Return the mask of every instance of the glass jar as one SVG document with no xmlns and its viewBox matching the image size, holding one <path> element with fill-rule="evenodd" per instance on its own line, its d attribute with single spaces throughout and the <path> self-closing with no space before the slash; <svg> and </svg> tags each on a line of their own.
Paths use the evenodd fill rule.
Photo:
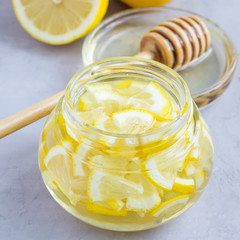
<svg viewBox="0 0 240 240">
<path fill-rule="evenodd" d="M 212 140 L 208 128 L 191 97 L 186 84 L 180 76 L 173 70 L 157 62 L 133 57 L 131 58 L 116 58 L 104 60 L 91 65 L 78 72 L 71 80 L 67 87 L 66 92 L 46 121 L 41 135 L 39 149 L 39 165 L 44 182 L 54 199 L 66 210 L 83 221 L 101 228 L 120 231 L 136 231 L 155 227 L 179 215 L 191 206 L 201 194 L 207 183 L 212 169 L 213 153 Z M 124 79 L 150 81 L 160 85 L 170 94 L 172 100 L 179 108 L 177 116 L 165 125 L 149 132 L 138 134 L 130 134 L 110 132 L 96 128 L 83 120 L 77 112 L 79 98 L 84 92 L 87 85 L 91 83 L 107 82 Z"/>
</svg>

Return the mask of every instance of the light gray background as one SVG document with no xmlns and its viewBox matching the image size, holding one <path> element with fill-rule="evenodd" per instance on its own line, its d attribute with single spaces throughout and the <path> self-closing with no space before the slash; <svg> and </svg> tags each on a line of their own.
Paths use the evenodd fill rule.
<svg viewBox="0 0 240 240">
<path fill-rule="evenodd" d="M 62 209 L 52 198 L 43 184 L 38 166 L 37 154 L 38 150 L 38 141 L 45 119 L 39 121 L 5 138 L 0 140 L 0 240 L 43 239 L 57 240 L 94 239 L 144 239 L 176 239 L 180 240 L 207 239 L 240 239 L 240 136 L 240 73 L 238 68 L 232 83 L 224 95 L 210 107 L 202 111 L 212 133 L 215 147 L 215 163 L 212 176 L 206 190 L 194 206 L 180 217 L 160 227 L 150 230 L 133 233 L 120 233 L 98 229 L 81 222 Z M 67 46 L 49 46 L 32 38 L 24 31 L 16 20 L 10 0 L 2 0 L 0 7 L 0 119 L 16 112 L 58 92 L 66 87 L 69 79 L 82 67 L 81 50 L 83 38 Z M 240 48 L 240 0 L 174 0 L 168 5 L 194 11 L 211 19 L 220 25 L 229 35 L 236 47 Z M 111 0 L 108 16 L 127 7 L 117 0 Z"/>
</svg>

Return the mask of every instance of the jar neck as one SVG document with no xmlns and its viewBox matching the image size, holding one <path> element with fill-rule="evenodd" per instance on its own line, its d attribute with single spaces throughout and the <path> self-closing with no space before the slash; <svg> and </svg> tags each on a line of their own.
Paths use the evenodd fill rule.
<svg viewBox="0 0 240 240">
<path fill-rule="evenodd" d="M 85 68 L 74 76 L 69 83 L 62 104 L 64 114 L 67 124 L 70 124 L 75 132 L 83 136 L 90 141 L 101 144 L 100 139 L 107 137 L 109 140 L 109 144 L 118 145 L 124 140 L 130 146 L 134 147 L 148 143 L 153 143 L 149 139 L 162 141 L 168 138 L 174 139 L 185 134 L 186 130 L 189 125 L 193 115 L 194 108 L 192 100 L 187 86 L 183 79 L 173 70 L 161 64 L 154 61 L 145 60 L 138 58 L 115 58 L 98 62 Z M 165 126 L 142 134 L 124 134 L 112 132 L 108 132 L 94 127 L 80 118 L 76 111 L 76 106 L 78 103 L 79 97 L 84 91 L 86 84 L 112 80 L 121 80 L 125 78 L 131 79 L 148 79 L 157 83 L 160 83 L 170 93 L 175 104 L 179 106 L 179 112 L 177 116 Z"/>
</svg>

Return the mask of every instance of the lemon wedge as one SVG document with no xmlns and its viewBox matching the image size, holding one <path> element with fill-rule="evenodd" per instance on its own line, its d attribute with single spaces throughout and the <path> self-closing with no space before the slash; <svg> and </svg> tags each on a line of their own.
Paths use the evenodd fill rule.
<svg viewBox="0 0 240 240">
<path fill-rule="evenodd" d="M 184 194 L 189 194 L 193 193 L 193 192 L 195 188 L 195 184 L 193 179 L 189 178 L 183 178 L 177 177 L 173 185 L 173 186 L 172 190 L 177 193 Z"/>
<path fill-rule="evenodd" d="M 155 208 L 151 213 L 152 216 L 157 217 L 161 215 L 161 216 L 166 218 L 171 216 L 172 215 L 177 212 L 185 206 L 189 199 L 189 196 L 187 195 L 179 195 L 179 196 L 172 198 L 166 201 L 159 205 L 159 207 Z"/>
<path fill-rule="evenodd" d="M 153 209 L 160 204 L 161 200 L 161 199 L 157 190 L 149 181 L 148 179 L 138 173 L 138 174 L 131 173 L 127 178 L 129 180 L 143 187 L 144 190 L 142 194 L 139 194 L 135 196 L 129 196 L 126 201 L 126 210 L 142 213 L 150 212 Z"/>
<path fill-rule="evenodd" d="M 87 210 L 91 212 L 103 215 L 116 216 L 125 216 L 127 215 L 127 211 L 123 209 L 119 210 L 118 211 L 113 209 L 106 206 L 101 205 L 96 203 L 88 202 L 87 203 Z"/>
<path fill-rule="evenodd" d="M 33 0 L 12 0 L 16 15 L 23 28 L 31 35 L 35 38 L 48 44 L 59 45 L 69 43 L 77 39 L 86 34 L 101 21 L 106 11 L 108 4 L 108 0 Z"/>
<path fill-rule="evenodd" d="M 154 114 L 150 112 L 145 110 L 133 109 L 129 109 L 117 112 L 116 112 L 112 114 L 112 120 L 115 125 L 120 129 L 121 133 L 136 133 L 134 134 L 146 132 L 148 129 L 152 128 L 153 124 L 154 124 L 155 120 Z"/>
</svg>

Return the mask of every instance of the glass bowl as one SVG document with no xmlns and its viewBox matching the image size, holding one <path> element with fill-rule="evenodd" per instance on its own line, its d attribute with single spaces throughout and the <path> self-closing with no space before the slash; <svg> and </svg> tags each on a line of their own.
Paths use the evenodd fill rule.
<svg viewBox="0 0 240 240">
<path fill-rule="evenodd" d="M 192 12 L 180 9 L 165 7 L 159 8 L 148 8 L 133 10 L 126 10 L 112 16 L 104 21 L 93 30 L 87 37 L 84 42 L 82 52 L 83 61 L 86 66 L 94 62 L 111 57 L 128 56 L 135 56 L 139 51 L 139 46 L 142 36 L 148 32 L 152 28 L 162 22 L 174 17 L 195 15 L 204 20 L 210 31 L 212 40 L 211 45 L 212 50 L 205 59 L 190 67 L 179 72 L 179 73 L 187 83 L 193 98 L 199 107 L 202 107 L 210 103 L 219 97 L 226 89 L 230 83 L 236 67 L 237 57 L 237 52 L 227 35 L 219 26 L 210 20 L 204 17 Z"/>
</svg>

